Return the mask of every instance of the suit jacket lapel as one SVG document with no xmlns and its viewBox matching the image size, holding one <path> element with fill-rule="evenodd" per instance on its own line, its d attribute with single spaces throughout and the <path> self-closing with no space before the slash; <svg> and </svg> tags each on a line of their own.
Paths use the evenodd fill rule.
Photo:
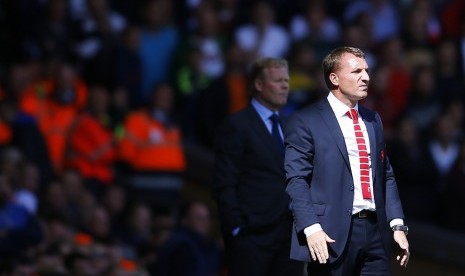
<svg viewBox="0 0 465 276">
<path fill-rule="evenodd" d="M 349 161 L 347 148 L 345 142 L 342 132 L 336 117 L 330 106 L 328 101 L 326 99 L 321 101 L 319 107 L 321 116 L 324 122 L 335 140 L 341 154 L 350 172 L 350 165 Z"/>
<path fill-rule="evenodd" d="M 279 160 L 281 167 L 284 161 L 284 158 L 280 152 L 265 124 L 262 120 L 257 112 L 251 104 L 248 108 L 248 115 L 252 127 L 252 131 L 257 134 L 257 138 L 265 143 L 266 147 L 271 149 L 271 153 L 276 157 L 272 159 Z M 282 125 L 281 123 L 281 127 L 283 127 Z"/>
</svg>

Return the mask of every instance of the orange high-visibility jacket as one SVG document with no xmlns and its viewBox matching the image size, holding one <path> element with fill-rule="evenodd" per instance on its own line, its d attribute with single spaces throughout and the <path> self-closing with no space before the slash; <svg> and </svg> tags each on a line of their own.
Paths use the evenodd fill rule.
<svg viewBox="0 0 465 276">
<path fill-rule="evenodd" d="M 0 145 L 5 145 L 10 143 L 12 139 L 12 132 L 11 127 L 2 120 L 0 120 Z"/>
<path fill-rule="evenodd" d="M 85 113 L 80 116 L 71 129 L 68 142 L 68 150 L 65 159 L 66 167 L 73 168 L 80 172 L 84 178 L 95 178 L 103 183 L 110 184 L 113 180 L 113 174 L 112 167 L 116 159 L 116 149 L 111 129 L 107 128 L 102 122 L 88 113 Z"/>
<path fill-rule="evenodd" d="M 158 121 L 151 117 L 147 111 L 137 111 L 128 115 L 124 125 L 125 129 L 125 133 L 123 138 L 119 144 L 119 152 L 121 160 L 131 166 L 134 170 L 145 171 L 178 172 L 184 172 L 186 165 L 185 157 L 182 146 L 180 130 L 176 127 L 167 128 Z"/>
<path fill-rule="evenodd" d="M 50 157 L 56 173 L 60 172 L 62 168 L 67 136 L 69 129 L 77 114 L 86 104 L 88 95 L 87 87 L 81 80 L 75 79 L 75 87 L 76 97 L 73 103 L 69 105 L 62 105 L 53 100 L 52 95 L 55 85 L 53 81 L 40 81 L 29 86 L 22 94 L 20 101 L 20 106 L 21 110 L 33 116 L 37 119 L 39 128 L 44 136 Z"/>
</svg>

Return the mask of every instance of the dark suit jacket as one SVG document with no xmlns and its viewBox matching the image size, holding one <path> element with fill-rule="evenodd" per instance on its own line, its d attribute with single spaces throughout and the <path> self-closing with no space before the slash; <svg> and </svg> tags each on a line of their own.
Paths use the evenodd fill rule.
<svg viewBox="0 0 465 276">
<path fill-rule="evenodd" d="M 287 192 L 291 198 L 291 208 L 294 214 L 295 228 L 291 249 L 291 258 L 304 261 L 311 261 L 303 229 L 313 224 L 320 223 L 324 231 L 337 242 L 330 244 L 330 262 L 335 261 L 342 253 L 347 242 L 351 220 L 354 192 L 354 187 L 346 145 L 336 117 L 326 98 L 321 101 L 294 114 L 288 123 L 285 138 L 286 149 L 285 166 L 287 177 Z M 389 252 L 392 234 L 388 224 L 391 219 L 404 217 L 392 168 L 385 154 L 385 145 L 381 120 L 378 114 L 359 105 L 359 111 L 366 125 L 370 141 L 373 182 L 373 190 L 379 227 L 386 250 Z"/>
<path fill-rule="evenodd" d="M 250 105 L 243 110 L 229 117 L 219 128 L 215 143 L 216 158 L 214 171 L 213 194 L 218 204 L 221 223 L 225 232 L 231 233 L 234 228 L 240 226 L 242 233 L 252 234 L 267 233 L 276 229 L 286 215 L 290 222 L 289 198 L 285 191 L 284 157 L 280 153 L 271 135 L 253 106 Z M 257 242 L 265 243 L 272 242 L 274 236 L 266 234 L 256 238 L 262 240 Z"/>
</svg>

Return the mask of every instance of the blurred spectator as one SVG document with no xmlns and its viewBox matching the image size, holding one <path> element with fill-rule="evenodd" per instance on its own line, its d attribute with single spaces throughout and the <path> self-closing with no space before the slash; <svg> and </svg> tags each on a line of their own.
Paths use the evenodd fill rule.
<svg viewBox="0 0 465 276">
<path fill-rule="evenodd" d="M 206 204 L 200 201 L 194 201 L 186 204 L 181 210 L 179 226 L 174 231 L 172 235 L 160 250 L 158 262 L 150 271 L 153 275 L 168 276 L 166 275 L 191 276 L 211 276 L 218 275 L 222 267 L 222 254 L 220 249 L 211 236 L 211 221 L 210 212 Z"/>
<path fill-rule="evenodd" d="M 441 114 L 433 126 L 433 133 L 428 146 L 428 153 L 434 165 L 434 169 L 438 176 L 437 186 L 442 191 L 445 185 L 444 181 L 446 176 L 448 175 L 459 155 L 460 151 L 460 147 L 457 134 L 460 132 L 456 131 L 458 127 L 453 120 L 447 116 Z"/>
<path fill-rule="evenodd" d="M 1 151 L 0 156 L 0 170 L 3 176 L 7 178 L 8 182 L 12 185 L 11 188 L 14 189 L 14 186 L 19 182 L 20 174 L 20 165 L 24 158 L 21 151 L 17 148 L 13 147 L 7 147 Z"/>
<path fill-rule="evenodd" d="M 415 0 L 409 7 L 404 19 L 403 37 L 402 38 L 407 49 L 424 48 L 428 48 L 437 43 L 441 33 L 441 28 L 439 20 L 435 14 L 432 5 L 432 1 Z"/>
<path fill-rule="evenodd" d="M 413 219 L 428 220 L 432 222 L 436 222 L 437 217 L 434 216 L 437 205 L 419 205 L 418 202 L 432 202 L 437 194 L 437 189 L 435 181 L 436 177 L 432 163 L 428 161 L 428 156 L 425 142 L 421 141 L 420 133 L 416 124 L 412 119 L 404 117 L 399 119 L 387 144 L 387 148 L 391 163 L 395 171 L 400 196 L 404 205 L 406 216 Z"/>
<path fill-rule="evenodd" d="M 121 90 L 113 94 L 124 93 L 125 98 L 130 102 L 126 104 L 129 108 L 134 109 L 143 106 L 144 98 L 141 93 L 142 61 L 139 56 L 140 36 L 140 30 L 134 26 L 128 26 L 123 33 L 123 39 L 121 45 L 118 47 L 115 58 L 114 79 L 116 89 Z"/>
<path fill-rule="evenodd" d="M 196 45 L 192 45 L 187 51 L 186 56 L 187 54 L 186 63 L 176 72 L 176 88 L 178 93 L 177 98 L 177 107 L 176 111 L 181 115 L 181 123 L 183 134 L 187 139 L 196 141 L 196 138 L 195 115 L 200 109 L 200 94 L 210 87 L 212 80 L 203 72 L 201 67 L 202 55 L 201 50 Z"/>
<path fill-rule="evenodd" d="M 25 207 L 31 214 L 36 214 L 38 209 L 39 198 L 37 193 L 39 188 L 40 182 L 40 175 L 39 171 L 37 167 L 34 163 L 28 162 L 24 162 L 21 164 L 20 171 L 19 180 L 16 186 L 14 193 L 14 201 L 20 205 Z"/>
<path fill-rule="evenodd" d="M 344 12 L 344 20 L 348 23 L 356 21 L 361 16 L 367 16 L 367 19 L 371 26 L 369 36 L 373 38 L 374 43 L 382 42 L 399 34 L 399 16 L 397 11 L 391 1 L 387 0 L 360 0 L 356 1 L 351 1 L 346 8 Z"/>
<path fill-rule="evenodd" d="M 442 222 L 446 226 L 452 229 L 458 230 L 465 233 L 465 221 L 464 217 L 460 214 L 461 206 L 465 200 L 465 143 L 462 139 L 460 146 L 459 155 L 455 163 L 451 169 L 447 177 L 447 183 L 444 189 L 445 193 L 444 194 L 445 197 L 443 201 L 444 204 L 443 209 L 448 211 L 443 212 Z"/>
<path fill-rule="evenodd" d="M 133 191 L 133 195 L 142 200 L 147 200 L 152 204 L 167 208 L 173 208 L 177 203 L 179 194 L 183 186 L 183 174 L 186 168 L 186 164 L 182 142 L 182 135 L 172 116 L 174 93 L 170 85 L 163 84 L 156 87 L 153 91 L 148 108 L 135 111 L 129 114 L 125 122 L 125 134 L 119 145 L 119 152 L 121 160 L 128 168 L 128 183 Z"/>
<path fill-rule="evenodd" d="M 23 207 L 13 201 L 13 190 L 12 185 L 6 176 L 2 175 L 0 177 L 0 212 L 2 215 L 0 219 L 0 267 L 4 264 L 8 264 L 9 261 L 14 260 L 26 253 L 26 250 L 38 244 L 44 236 L 38 220 L 34 215 L 29 213 L 26 208 Z"/>
<path fill-rule="evenodd" d="M 13 135 L 11 125 L 14 115 L 14 107 L 13 107 L 6 102 L 2 99 L 1 101 L 0 99 L 0 148 L 6 147 L 7 146 L 11 144 L 13 137 Z"/>
<path fill-rule="evenodd" d="M 201 56 L 200 65 L 201 72 L 211 79 L 219 78 L 224 72 L 225 68 L 224 55 L 224 51 L 226 43 L 226 38 L 223 34 L 219 32 L 219 18 L 213 6 L 207 2 L 204 3 L 198 6 L 195 10 L 195 25 L 191 33 L 183 43 L 188 47 L 191 45 L 195 45 L 200 51 Z"/>
<path fill-rule="evenodd" d="M 130 255 L 134 257 L 139 257 L 138 252 L 143 248 L 151 244 L 152 232 L 152 212 L 149 205 L 142 203 L 135 203 L 130 207 L 128 212 L 124 219 L 124 224 L 120 229 L 116 229 L 118 238 L 128 249 L 126 250 L 131 252 Z"/>
<path fill-rule="evenodd" d="M 289 29 L 293 41 L 298 42 L 304 40 L 309 42 L 315 49 L 319 56 L 323 56 L 339 42 L 341 38 L 341 31 L 338 21 L 327 14 L 325 2 L 319 0 L 317 1 L 309 1 L 302 14 L 298 14 L 292 18 Z"/>
<path fill-rule="evenodd" d="M 284 28 L 276 24 L 275 19 L 275 13 L 270 3 L 266 1 L 258 1 L 251 9 L 252 13 L 250 16 L 249 23 L 238 27 L 234 35 L 236 42 L 246 54 L 248 64 L 259 57 L 285 57 L 290 47 L 290 37 Z"/>
<path fill-rule="evenodd" d="M 457 44 L 450 40 L 443 40 L 437 45 L 436 56 L 436 70 L 437 86 L 441 88 L 441 92 L 439 96 L 440 102 L 446 103 L 452 101 L 458 101 L 465 102 L 465 83 L 463 79 L 464 75 L 463 71 L 460 65 L 459 51 L 457 47 Z"/>
<path fill-rule="evenodd" d="M 94 242 L 108 244 L 114 241 L 114 237 L 111 232 L 109 219 L 108 214 L 106 210 L 100 206 L 95 206 L 90 209 L 88 213 L 84 216 L 83 221 L 83 231 L 91 236 L 91 237 Z"/>
<path fill-rule="evenodd" d="M 70 130 L 68 138 L 68 149 L 65 158 L 65 166 L 69 168 L 76 169 L 82 176 L 88 188 L 93 189 L 97 196 L 101 197 L 104 185 L 108 185 L 113 184 L 114 176 L 113 169 L 113 165 L 116 160 L 116 147 L 112 129 L 112 119 L 109 114 L 110 95 L 105 87 L 101 86 L 92 86 L 90 89 L 90 96 L 87 110 L 77 117 Z"/>
<path fill-rule="evenodd" d="M 395 120 L 404 113 L 407 106 L 412 83 L 412 79 L 411 73 L 405 61 L 405 53 L 402 40 L 397 37 L 393 37 L 380 45 L 379 62 L 379 69 L 374 77 L 378 79 L 371 82 L 372 86 L 375 85 L 375 93 L 379 95 L 379 93 L 385 94 L 379 100 L 379 104 L 382 105 L 383 100 L 386 101 L 386 106 L 376 106 L 381 109 L 376 109 L 382 116 L 384 126 L 388 132 L 393 126 Z M 381 79 L 385 77 L 385 81 Z M 377 83 L 377 81 L 381 81 L 381 83 Z M 385 90 L 384 93 L 380 90 Z M 384 82 L 385 87 L 382 86 Z"/>
<path fill-rule="evenodd" d="M 109 85 L 113 83 L 111 72 L 107 66 L 114 63 L 114 57 L 121 34 L 127 24 L 126 19 L 109 8 L 107 0 L 86 0 L 88 13 L 78 22 L 75 50 L 79 60 L 83 62 L 84 70 L 84 77 L 87 82 L 97 82 Z"/>
<path fill-rule="evenodd" d="M 412 86 L 411 90 L 409 93 L 409 102 L 406 111 L 407 116 L 413 119 L 419 128 L 421 135 L 425 134 L 429 127 L 438 116 L 441 110 L 441 104 L 438 100 L 438 93 L 433 68 L 423 66 L 416 69 L 413 75 Z"/>
<path fill-rule="evenodd" d="M 171 73 L 175 51 L 178 45 L 179 37 L 177 26 L 171 21 L 172 15 L 172 5 L 170 1 L 164 0 L 149 0 L 143 9 L 144 13 L 145 24 L 142 27 L 140 35 L 139 55 L 142 63 L 141 88 L 142 100 L 147 101 L 153 88 L 161 83 L 168 81 Z"/>
<path fill-rule="evenodd" d="M 449 38 L 456 39 L 461 36 L 461 28 L 462 22 L 465 17 L 465 2 L 461 0 L 452 0 L 450 1 L 446 1 L 443 8 L 440 13 L 441 25 L 443 29 L 445 35 Z"/>
<path fill-rule="evenodd" d="M 293 45 L 290 56 L 289 76 L 290 78 L 289 82 L 290 88 L 289 94 L 286 106 L 281 114 L 287 117 L 297 110 L 317 100 L 322 95 L 319 95 L 318 86 L 317 82 L 319 65 L 317 62 L 316 54 L 311 45 L 305 42 L 301 42 Z"/>
<path fill-rule="evenodd" d="M 206 88 L 199 91 L 193 110 L 189 110 L 189 113 L 185 115 L 189 120 L 184 122 L 184 131 L 188 130 L 186 134 L 192 133 L 196 143 L 211 148 L 216 129 L 222 120 L 228 115 L 245 107 L 249 101 L 249 97 L 247 89 L 247 83 L 246 66 L 244 53 L 236 44 L 232 43 L 226 51 L 226 72 L 219 78 L 215 80 Z"/>
<path fill-rule="evenodd" d="M 49 0 L 47 4 L 45 15 L 35 26 L 36 30 L 37 42 L 41 52 L 41 58 L 44 59 L 55 58 L 66 59 L 66 60 L 71 58 L 72 50 L 72 43 L 74 32 L 72 28 L 72 22 L 69 16 L 69 2 L 65 0 Z"/>
<path fill-rule="evenodd" d="M 124 216 L 127 209 L 127 203 L 128 199 L 125 190 L 120 186 L 116 185 L 112 185 L 105 190 L 102 200 L 102 205 L 106 210 L 108 214 L 109 219 L 111 226 L 111 230 L 114 232 L 120 231 L 124 224 Z"/>
<path fill-rule="evenodd" d="M 45 183 L 51 180 L 53 175 L 53 171 L 51 161 L 48 153 L 45 139 L 40 131 L 34 118 L 18 109 L 16 102 L 10 99 L 6 99 L 1 101 L 0 102 L 0 116 L 3 126 L 2 135 L 4 140 L 4 144 L 1 144 L 0 147 L 5 147 L 12 146 L 20 149 L 23 156 L 32 163 L 35 164 L 40 171 L 40 187 L 37 188 L 42 189 Z"/>
<path fill-rule="evenodd" d="M 86 83 L 85 85 L 76 73 L 71 65 L 63 63 L 58 66 L 53 79 L 36 82 L 29 86 L 22 94 L 20 105 L 21 110 L 33 116 L 37 119 L 39 127 L 46 140 L 48 152 L 53 164 L 55 173 L 60 173 L 62 169 L 64 154 L 68 132 L 78 112 L 83 109 L 87 102 L 88 93 Z"/>
<path fill-rule="evenodd" d="M 240 12 L 239 9 L 240 0 L 220 0 L 215 3 L 219 21 L 219 28 L 221 32 L 227 34 L 232 33 L 234 28 L 236 25 L 238 20 L 238 16 Z"/>
</svg>

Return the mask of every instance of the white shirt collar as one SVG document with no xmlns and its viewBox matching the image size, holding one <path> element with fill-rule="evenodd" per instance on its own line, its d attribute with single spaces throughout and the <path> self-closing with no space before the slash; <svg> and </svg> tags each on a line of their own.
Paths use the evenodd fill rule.
<svg viewBox="0 0 465 276">
<path fill-rule="evenodd" d="M 269 117 L 275 113 L 279 115 L 278 112 L 274 112 L 269 109 L 262 104 L 254 98 L 253 98 L 251 102 L 251 103 L 254 107 L 259 115 L 262 119 L 264 121 L 269 120 Z"/>
<path fill-rule="evenodd" d="M 350 108 L 338 99 L 336 98 L 332 92 L 331 91 L 328 95 L 327 99 L 331 107 L 337 118 L 344 116 L 349 110 L 350 112 Z M 357 103 L 354 108 L 358 113 L 358 103 Z"/>
</svg>

